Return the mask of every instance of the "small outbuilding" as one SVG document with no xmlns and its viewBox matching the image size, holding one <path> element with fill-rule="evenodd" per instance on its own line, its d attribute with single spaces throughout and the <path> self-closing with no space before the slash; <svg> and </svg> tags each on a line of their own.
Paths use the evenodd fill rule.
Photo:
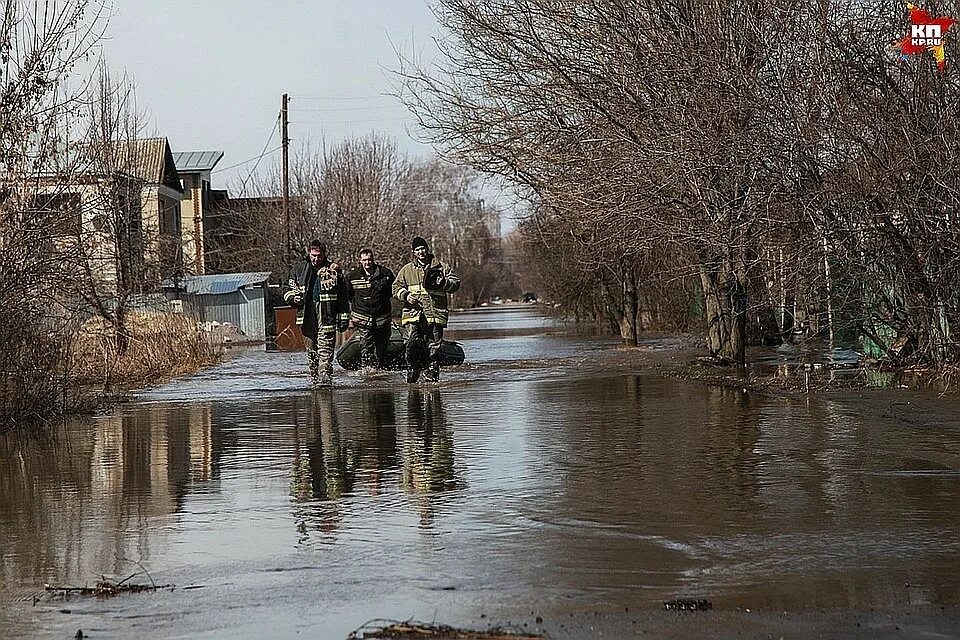
<svg viewBox="0 0 960 640">
<path fill-rule="evenodd" d="M 166 294 L 168 298 L 182 300 L 183 312 L 195 315 L 201 322 L 225 324 L 229 323 L 238 328 L 245 338 L 252 341 L 262 341 L 266 339 L 267 319 L 267 282 L 271 272 L 252 272 L 209 275 L 186 276 L 178 283 L 167 282 Z"/>
</svg>

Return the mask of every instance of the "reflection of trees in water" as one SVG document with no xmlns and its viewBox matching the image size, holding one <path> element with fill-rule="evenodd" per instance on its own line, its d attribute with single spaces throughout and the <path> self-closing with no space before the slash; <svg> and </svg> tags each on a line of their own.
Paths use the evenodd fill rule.
<svg viewBox="0 0 960 640">
<path fill-rule="evenodd" d="M 408 392 L 408 419 L 403 432 L 403 464 L 402 489 L 417 495 L 421 527 L 431 527 L 435 514 L 435 502 L 431 494 L 462 488 L 464 484 L 458 477 L 455 470 L 453 442 L 446 418 L 439 389 L 426 390 L 412 389 Z"/>
<path fill-rule="evenodd" d="M 208 407 L 156 407 L 52 428 L 40 436 L 33 432 L 12 432 L 0 438 L 0 540 L 9 559 L 0 564 L 0 585 L 38 585 L 44 582 L 85 581 L 100 574 L 126 571 L 133 561 L 149 561 L 157 524 L 181 509 L 189 485 L 216 477 L 222 445 L 211 427 L 211 415 Z"/>
<path fill-rule="evenodd" d="M 753 453 L 760 434 L 759 424 L 762 411 L 769 400 L 746 392 L 738 388 L 709 386 L 704 389 L 705 401 L 704 439 L 702 453 L 703 459 L 702 466 L 705 474 L 703 492 L 710 497 L 709 503 L 714 507 L 708 511 L 710 516 L 725 519 L 724 514 L 737 513 L 744 517 L 754 514 L 761 508 L 758 502 L 759 487 L 760 459 Z"/>
<path fill-rule="evenodd" d="M 756 462 L 750 452 L 757 437 L 756 408 L 739 392 L 656 377 L 624 375 L 573 381 L 559 381 L 532 386 L 530 403 L 539 418 L 531 421 L 527 437 L 532 449 L 543 451 L 541 465 L 551 470 L 547 480 L 560 488 L 560 500 L 556 508 L 580 518 L 641 528 L 650 522 L 673 522 L 679 513 L 688 523 L 726 521 L 731 507 L 742 513 L 755 508 Z"/>
</svg>

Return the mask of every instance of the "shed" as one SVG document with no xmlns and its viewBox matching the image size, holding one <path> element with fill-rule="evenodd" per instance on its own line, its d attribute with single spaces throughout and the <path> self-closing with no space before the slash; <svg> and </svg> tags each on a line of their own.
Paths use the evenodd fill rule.
<svg viewBox="0 0 960 640">
<path fill-rule="evenodd" d="M 180 283 L 179 291 L 175 291 L 172 286 L 167 289 L 167 296 L 173 298 L 178 292 L 185 309 L 197 316 L 203 322 L 232 323 L 250 340 L 266 340 L 266 284 L 271 272 L 252 272 L 209 275 L 187 276 Z"/>
</svg>

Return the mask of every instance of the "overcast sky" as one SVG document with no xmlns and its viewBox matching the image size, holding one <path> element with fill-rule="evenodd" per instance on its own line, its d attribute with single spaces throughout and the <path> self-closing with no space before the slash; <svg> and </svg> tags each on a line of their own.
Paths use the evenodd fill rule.
<svg viewBox="0 0 960 640">
<path fill-rule="evenodd" d="M 308 141 L 335 141 L 376 131 L 396 137 L 402 150 L 414 155 L 430 154 L 431 148 L 413 141 L 406 131 L 415 125 L 411 115 L 393 98 L 382 94 L 391 90 L 391 80 L 384 68 L 397 68 L 396 48 L 432 60 L 438 27 L 426 0 L 285 0 L 278 2 L 248 0 L 116 0 L 103 51 L 112 70 L 128 72 L 135 80 L 138 103 L 147 113 L 150 128 L 169 139 L 174 151 L 219 150 L 226 152 L 213 177 L 214 188 L 230 187 L 233 195 L 254 164 L 232 167 L 280 145 L 279 132 L 266 144 L 276 122 L 282 93 L 289 93 L 291 150 Z M 261 167 L 280 162 L 277 150 L 263 159 Z"/>
</svg>

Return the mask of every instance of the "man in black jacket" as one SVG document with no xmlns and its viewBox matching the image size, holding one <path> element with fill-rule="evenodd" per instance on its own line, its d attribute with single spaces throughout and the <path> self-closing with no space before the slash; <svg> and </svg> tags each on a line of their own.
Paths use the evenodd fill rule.
<svg viewBox="0 0 960 640">
<path fill-rule="evenodd" d="M 307 258 L 292 267 L 283 299 L 289 304 L 297 307 L 297 322 L 304 337 L 312 381 L 318 385 L 330 385 L 332 381 L 332 363 L 335 349 L 337 332 L 346 331 L 349 321 L 349 303 L 347 283 L 338 265 L 329 261 L 326 254 L 326 246 L 318 240 L 313 240 L 309 245 Z"/>
<path fill-rule="evenodd" d="M 351 321 L 356 330 L 356 334 L 360 343 L 362 367 L 367 368 L 381 368 L 385 366 L 386 353 L 391 333 L 391 288 L 395 275 L 387 268 L 375 262 L 372 250 L 365 248 L 359 253 L 359 266 L 347 275 L 348 294 L 351 304 Z"/>
</svg>

